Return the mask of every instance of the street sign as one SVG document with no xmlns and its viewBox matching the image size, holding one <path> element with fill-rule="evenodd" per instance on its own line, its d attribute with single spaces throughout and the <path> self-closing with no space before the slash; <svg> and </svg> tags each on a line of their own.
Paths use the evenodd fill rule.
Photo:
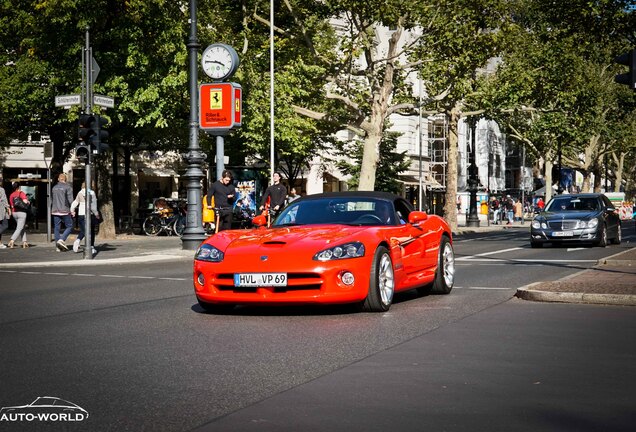
<svg viewBox="0 0 636 432">
<path fill-rule="evenodd" d="M 94 94 L 93 101 L 94 105 L 96 105 L 108 108 L 114 108 L 114 104 L 115 104 L 114 98 L 106 96 L 96 94 L 95 96 Z"/>
<path fill-rule="evenodd" d="M 80 105 L 81 103 L 81 96 L 79 95 L 63 95 L 61 96 L 56 96 L 55 99 L 55 106 L 57 107 L 61 107 L 70 108 L 70 106 L 75 105 Z"/>
<path fill-rule="evenodd" d="M 221 133 L 227 132 L 237 127 L 241 126 L 241 112 L 242 108 L 241 97 L 241 86 L 236 83 L 223 83 L 201 84 L 199 91 L 199 98 L 200 110 L 199 117 L 200 129 L 212 132 Z"/>
<path fill-rule="evenodd" d="M 100 71 L 100 68 L 98 64 L 92 55 L 91 56 L 92 76 L 92 84 L 95 84 L 98 75 Z M 92 54 L 92 49 L 91 52 Z"/>
</svg>

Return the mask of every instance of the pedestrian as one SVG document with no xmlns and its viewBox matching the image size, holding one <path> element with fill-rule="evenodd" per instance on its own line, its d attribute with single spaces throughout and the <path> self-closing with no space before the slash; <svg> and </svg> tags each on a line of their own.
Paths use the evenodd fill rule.
<svg viewBox="0 0 636 432">
<path fill-rule="evenodd" d="M 507 195 L 505 200 L 504 203 L 504 208 L 506 212 L 507 220 L 508 220 L 507 225 L 512 225 L 513 221 L 514 213 L 514 203 L 510 195 Z"/>
<path fill-rule="evenodd" d="M 12 184 L 12 192 L 9 198 L 9 202 L 11 207 L 12 215 L 16 223 L 16 228 L 7 246 L 12 249 L 15 248 L 15 242 L 22 234 L 22 248 L 29 248 L 25 226 L 26 226 L 27 215 L 30 210 L 30 203 L 25 193 L 21 191 L 20 185 L 17 181 Z"/>
<path fill-rule="evenodd" d="M 82 181 L 82 189 L 77 194 L 75 199 L 72 203 L 70 209 L 72 214 L 77 216 L 80 232 L 73 244 L 73 251 L 78 254 L 81 241 L 85 236 L 85 226 L 86 220 L 85 216 L 86 206 L 86 183 Z M 90 240 L 91 244 L 91 252 L 94 256 L 97 252 L 94 246 L 95 242 L 95 233 L 97 226 L 100 222 L 101 218 L 97 206 L 97 199 L 94 190 L 94 184 L 93 187 L 89 192 L 89 202 L 91 217 L 91 236 Z"/>
<path fill-rule="evenodd" d="M 73 228 L 73 221 L 70 208 L 73 201 L 73 193 L 72 186 L 67 183 L 67 175 L 61 172 L 58 176 L 58 183 L 52 188 L 52 212 L 54 223 L 54 237 L 57 251 L 68 251 L 69 249 L 65 243 Z M 64 232 L 60 235 L 60 228 L 63 223 L 65 228 Z"/>
<path fill-rule="evenodd" d="M 491 207 L 493 215 L 493 223 L 495 224 L 499 224 L 500 216 L 500 204 L 499 200 L 495 197 L 491 197 Z"/>
<path fill-rule="evenodd" d="M 298 195 L 295 187 L 292 187 L 289 194 L 287 198 L 287 204 L 289 204 L 299 198 L 301 197 Z"/>
<path fill-rule="evenodd" d="M 212 196 L 214 199 L 214 206 L 218 212 L 217 218 L 219 222 L 218 225 L 218 231 L 229 229 L 231 229 L 232 219 L 232 204 L 236 195 L 236 191 L 234 186 L 232 183 L 232 173 L 228 170 L 224 170 L 222 173 L 221 178 L 208 187 L 207 204 L 208 209 L 212 209 Z"/>
<path fill-rule="evenodd" d="M 270 214 L 273 218 L 283 206 L 284 207 L 287 194 L 287 190 L 285 186 L 280 183 L 281 177 L 280 173 L 274 171 L 273 176 L 273 184 L 267 188 L 262 198 L 260 208 L 261 212 L 265 207 L 268 199 L 269 199 L 269 206 Z"/>
<path fill-rule="evenodd" d="M 536 204 L 539 211 L 540 212 L 542 212 L 545 206 L 545 204 L 543 199 L 540 195 L 539 197 Z"/>
<path fill-rule="evenodd" d="M 4 188 L 4 180 L 0 175 L 0 249 L 5 249 L 8 247 L 2 243 L 1 239 L 2 233 L 8 229 L 9 225 L 9 220 L 11 216 L 11 207 Z"/>
<path fill-rule="evenodd" d="M 521 200 L 517 200 L 514 204 L 514 216 L 516 221 L 521 222 L 523 218 L 523 205 L 521 202 Z"/>
</svg>

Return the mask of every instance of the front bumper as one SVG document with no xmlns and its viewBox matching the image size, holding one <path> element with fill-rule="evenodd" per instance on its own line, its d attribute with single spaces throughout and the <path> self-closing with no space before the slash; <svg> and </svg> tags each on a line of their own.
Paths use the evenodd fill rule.
<svg viewBox="0 0 636 432">
<path fill-rule="evenodd" d="M 353 259 L 330 263 L 319 263 L 303 270 L 295 269 L 291 271 L 280 268 L 268 268 L 266 272 L 285 272 L 288 276 L 287 287 L 234 287 L 234 273 L 217 264 L 195 261 L 193 280 L 196 297 L 203 301 L 216 304 L 279 304 L 283 305 L 300 304 L 333 304 L 352 303 L 364 300 L 368 294 L 370 266 L 365 259 Z M 354 284 L 346 285 L 342 279 L 342 274 L 349 271 L 355 278 Z M 235 273 L 251 272 L 255 269 L 243 268 L 235 268 Z"/>
<path fill-rule="evenodd" d="M 581 242 L 595 242 L 598 238 L 598 232 L 596 228 L 588 229 L 559 230 L 543 229 L 537 229 L 531 228 L 531 241 L 535 243 L 545 243 L 549 242 L 554 243 Z"/>
</svg>

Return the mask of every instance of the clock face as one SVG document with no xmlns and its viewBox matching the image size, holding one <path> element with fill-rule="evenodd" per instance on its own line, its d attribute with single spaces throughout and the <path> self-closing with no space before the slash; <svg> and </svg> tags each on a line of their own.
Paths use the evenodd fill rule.
<svg viewBox="0 0 636 432">
<path fill-rule="evenodd" d="M 206 48 L 202 57 L 202 66 L 205 73 L 210 77 L 214 79 L 221 80 L 230 76 L 235 72 L 238 65 L 238 56 L 232 47 L 222 44 L 213 44 Z"/>
</svg>

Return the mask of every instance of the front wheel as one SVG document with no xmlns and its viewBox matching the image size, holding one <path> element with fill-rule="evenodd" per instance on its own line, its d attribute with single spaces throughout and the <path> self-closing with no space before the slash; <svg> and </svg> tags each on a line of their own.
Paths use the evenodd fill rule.
<svg viewBox="0 0 636 432">
<path fill-rule="evenodd" d="M 597 242 L 597 246 L 602 247 L 606 247 L 608 243 L 607 228 L 605 225 L 603 225 L 598 233 L 599 239 Z"/>
<path fill-rule="evenodd" d="M 389 252 L 386 247 L 380 246 L 375 253 L 373 264 L 371 270 L 371 279 L 368 294 L 362 305 L 362 310 L 370 312 L 383 312 L 388 311 L 392 303 L 395 286 L 394 270 Z"/>
<path fill-rule="evenodd" d="M 145 234 L 149 236 L 156 236 L 160 233 L 162 229 L 162 225 L 161 221 L 159 217 L 155 215 L 150 215 L 144 220 L 142 228 Z"/>
<path fill-rule="evenodd" d="M 621 244 L 622 240 L 622 231 L 621 226 L 619 223 L 617 226 L 617 230 L 615 238 L 613 239 L 613 243 L 618 245 Z"/>
</svg>

